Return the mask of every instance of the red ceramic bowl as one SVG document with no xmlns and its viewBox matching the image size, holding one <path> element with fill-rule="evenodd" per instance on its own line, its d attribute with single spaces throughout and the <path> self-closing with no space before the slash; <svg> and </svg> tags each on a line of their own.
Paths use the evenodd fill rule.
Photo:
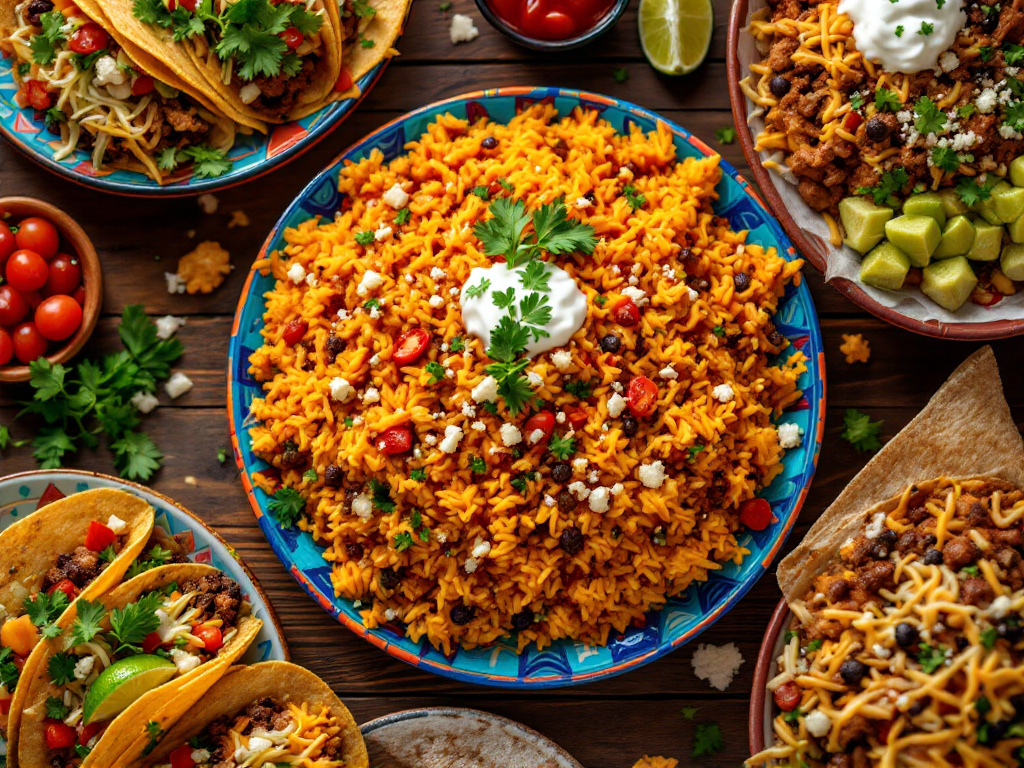
<svg viewBox="0 0 1024 768">
<path fill-rule="evenodd" d="M 785 231 L 805 258 L 821 272 L 825 272 L 827 252 L 821 244 L 807 237 L 790 214 L 777 191 L 770 173 L 761 165 L 761 159 L 755 150 L 753 133 L 747 126 L 747 100 L 738 83 L 748 74 L 742 69 L 738 55 L 738 44 L 750 12 L 750 0 L 734 0 L 729 21 L 727 43 L 727 78 L 733 117 L 744 156 L 764 197 Z M 1024 333 L 1024 318 L 973 323 L 929 321 L 925 322 L 908 317 L 897 310 L 880 304 L 863 290 L 857 282 L 838 277 L 829 283 L 855 304 L 879 318 L 896 326 L 919 334 L 941 338 L 978 341 L 1004 338 Z"/>
<path fill-rule="evenodd" d="M 766 684 L 776 675 L 776 661 L 782 652 L 784 635 L 793 618 L 785 599 L 781 599 L 773 614 L 766 630 L 755 668 L 754 678 L 748 722 L 749 742 L 752 756 L 761 751 L 771 742 L 772 737 L 773 703 L 767 692 Z"/>
</svg>

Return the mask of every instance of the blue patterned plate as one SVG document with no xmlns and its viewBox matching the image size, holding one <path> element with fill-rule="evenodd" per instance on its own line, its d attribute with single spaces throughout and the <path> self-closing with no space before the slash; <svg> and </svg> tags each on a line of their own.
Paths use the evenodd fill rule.
<svg viewBox="0 0 1024 768">
<path fill-rule="evenodd" d="M 824 355 L 819 325 L 806 282 L 788 288 L 775 320 L 778 328 L 792 343 L 786 355 L 800 349 L 808 358 L 808 370 L 798 382 L 805 396 L 780 419 L 800 426 L 806 435 L 802 446 L 786 452 L 783 472 L 762 494 L 772 505 L 774 520 L 765 531 L 741 533 L 738 543 L 751 551 L 740 566 L 729 564 L 669 602 L 664 609 L 647 614 L 645 625 L 612 637 L 606 647 L 562 640 L 539 652 L 534 646 L 517 655 L 513 641 L 444 656 L 425 641 L 414 644 L 397 626 L 366 629 L 351 601 L 335 597 L 329 578 L 330 570 L 310 534 L 282 528 L 266 511 L 269 497 L 252 483 L 252 476 L 269 466 L 253 454 L 248 436 L 250 403 L 261 394 L 260 385 L 248 373 L 248 358 L 261 344 L 265 293 L 273 288 L 273 278 L 251 271 L 235 317 L 229 353 L 229 405 L 233 445 L 248 497 L 261 527 L 279 558 L 311 596 L 342 624 L 390 654 L 420 668 L 463 681 L 514 688 L 541 688 L 563 686 L 618 674 L 651 661 L 688 642 L 731 609 L 769 567 L 798 516 L 816 466 L 824 425 Z M 345 161 L 357 162 L 379 148 L 388 162 L 401 154 L 406 143 L 419 137 L 441 114 L 508 122 L 522 107 L 546 99 L 564 115 L 577 106 L 598 110 L 621 133 L 636 125 L 649 132 L 661 121 L 673 131 L 680 158 L 715 155 L 710 148 L 681 128 L 637 106 L 595 94 L 551 88 L 504 88 L 457 97 L 422 108 L 386 125 L 350 149 L 313 180 L 286 211 L 265 243 L 261 256 L 284 247 L 283 231 L 319 214 L 331 218 L 339 208 L 338 175 Z M 734 230 L 750 229 L 749 242 L 775 248 L 789 260 L 798 255 L 768 210 L 731 166 L 724 162 L 716 213 L 727 218 Z"/>
</svg>

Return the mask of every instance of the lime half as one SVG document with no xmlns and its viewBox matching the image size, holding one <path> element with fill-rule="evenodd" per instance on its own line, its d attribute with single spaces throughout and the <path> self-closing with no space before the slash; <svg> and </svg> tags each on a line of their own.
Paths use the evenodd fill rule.
<svg viewBox="0 0 1024 768">
<path fill-rule="evenodd" d="M 83 706 L 83 720 L 85 724 L 112 719 L 146 693 L 171 679 L 177 672 L 175 664 L 159 656 L 143 654 L 129 657 L 116 662 L 102 672 L 93 683 L 86 695 Z"/>
<path fill-rule="evenodd" d="M 707 55 L 711 43 L 714 26 L 714 18 L 711 0 L 641 0 L 639 11 L 639 35 L 644 54 L 653 67 L 664 74 L 679 75 L 690 73 L 699 67 Z"/>
</svg>

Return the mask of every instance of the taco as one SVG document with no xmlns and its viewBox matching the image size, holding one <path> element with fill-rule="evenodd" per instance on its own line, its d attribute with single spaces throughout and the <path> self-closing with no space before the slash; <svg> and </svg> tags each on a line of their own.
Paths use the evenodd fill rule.
<svg viewBox="0 0 1024 768">
<path fill-rule="evenodd" d="M 191 564 L 159 566 L 125 582 L 97 602 L 79 599 L 62 621 L 61 634 L 41 644 L 34 653 L 40 654 L 24 696 L 24 707 L 17 738 L 16 765 L 22 768 L 102 768 L 128 764 L 141 757 L 149 740 L 187 712 L 249 647 L 263 623 L 255 618 L 237 583 L 213 567 Z"/>
<path fill-rule="evenodd" d="M 339 11 L 341 27 L 342 73 L 332 97 L 333 101 L 359 96 L 358 81 L 385 59 L 397 55 L 395 47 L 404 26 L 412 0 L 339 0 Z"/>
<path fill-rule="evenodd" d="M 0 571 L 0 730 L 15 738 L 21 709 L 12 702 L 22 690 L 18 680 L 31 678 L 35 662 L 33 653 L 41 639 L 59 632 L 62 622 L 78 599 L 91 600 L 113 588 L 122 578 L 149 539 L 154 523 L 154 509 L 143 500 L 121 490 L 101 489 L 84 492 L 49 504 L 15 523 L 0 534 L 3 567 Z"/>
<path fill-rule="evenodd" d="M 302 766 L 306 768 L 367 768 L 368 757 L 361 733 L 349 711 L 326 684 L 311 672 L 288 662 L 271 661 L 233 670 L 209 690 L 202 700 L 163 737 L 142 766 L 165 768 L 241 768 L 251 766 Z"/>
<path fill-rule="evenodd" d="M 53 135 L 54 161 L 62 161 L 78 149 L 89 148 L 95 169 L 110 168 L 141 172 L 162 183 L 170 171 L 191 163 L 196 178 L 221 175 L 232 167 L 227 155 L 235 142 L 239 119 L 194 84 L 206 82 L 196 68 L 183 67 L 173 70 L 133 47 L 121 45 L 109 29 L 88 18 L 71 0 L 58 0 L 58 7 L 50 0 L 0 0 L 0 48 L 13 62 L 13 74 L 19 87 L 15 98 L 19 106 L 33 108 Z"/>
</svg>

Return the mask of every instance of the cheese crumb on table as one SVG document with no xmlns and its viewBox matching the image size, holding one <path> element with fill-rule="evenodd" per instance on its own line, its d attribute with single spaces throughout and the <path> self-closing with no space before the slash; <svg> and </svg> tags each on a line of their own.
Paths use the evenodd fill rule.
<svg viewBox="0 0 1024 768">
<path fill-rule="evenodd" d="M 472 18 L 468 15 L 456 13 L 451 20 L 449 32 L 452 44 L 456 44 L 464 42 L 469 42 L 475 39 L 479 36 L 479 30 L 475 25 Z"/>
<path fill-rule="evenodd" d="M 845 356 L 846 362 L 849 364 L 858 363 L 867 363 L 870 357 L 871 352 L 869 342 L 863 338 L 862 334 L 842 334 L 843 342 L 840 346 L 840 350 Z"/>
<path fill-rule="evenodd" d="M 184 374 L 180 372 L 175 372 L 165 384 L 165 390 L 167 394 L 171 399 L 175 399 L 189 392 L 193 387 L 193 382 Z"/>
<path fill-rule="evenodd" d="M 185 326 L 186 319 L 167 315 L 157 319 L 155 323 L 157 330 L 157 337 L 162 340 L 166 340 L 170 338 L 181 328 Z"/>
<path fill-rule="evenodd" d="M 153 394 L 141 391 L 138 391 L 132 397 L 130 402 L 141 414 L 147 414 L 151 412 L 159 405 L 159 401 Z"/>
<path fill-rule="evenodd" d="M 711 686 L 720 691 L 725 691 L 732 682 L 744 660 L 737 646 L 733 642 L 720 646 L 708 644 L 700 644 L 694 654 L 691 662 L 696 676 L 700 679 L 708 681 Z"/>
</svg>

